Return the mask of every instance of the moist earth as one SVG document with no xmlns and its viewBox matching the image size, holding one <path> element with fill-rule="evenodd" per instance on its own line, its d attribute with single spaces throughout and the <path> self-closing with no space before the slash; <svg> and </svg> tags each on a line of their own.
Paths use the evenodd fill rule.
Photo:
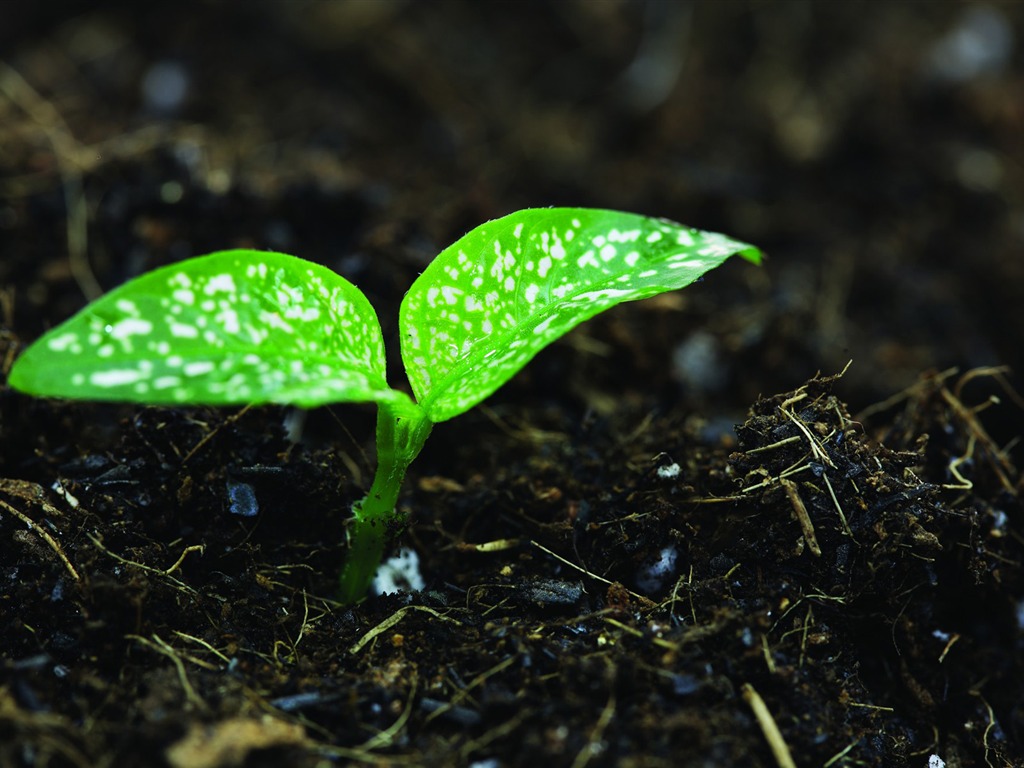
<svg viewBox="0 0 1024 768">
<path fill-rule="evenodd" d="M 373 478 L 372 408 L 156 408 L 34 399 L 0 387 L 0 766 L 350 766 L 1007 766 L 1024 765 L 1024 519 L 1020 501 L 1022 218 L 1021 6 L 1011 4 L 542 2 L 384 2 L 137 4 L 69 2 L 0 5 L 0 375 L 29 342 L 103 292 L 148 269 L 212 250 L 247 246 L 285 251 L 328 265 L 360 286 L 380 313 L 394 384 L 401 386 L 395 318 L 404 290 L 437 252 L 476 224 L 526 206 L 581 205 L 628 209 L 727 233 L 765 248 L 765 266 L 730 262 L 687 290 L 616 308 L 555 343 L 480 408 L 435 428 L 399 499 L 411 522 L 394 544 L 416 552 L 425 589 L 343 605 L 334 600 L 349 508 Z"/>
</svg>

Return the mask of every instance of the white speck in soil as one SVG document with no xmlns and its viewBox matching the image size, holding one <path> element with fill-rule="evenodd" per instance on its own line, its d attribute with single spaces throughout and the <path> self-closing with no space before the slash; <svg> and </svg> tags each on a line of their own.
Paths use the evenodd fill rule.
<svg viewBox="0 0 1024 768">
<path fill-rule="evenodd" d="M 636 585 L 642 592 L 650 594 L 656 593 L 664 589 L 676 577 L 678 561 L 678 551 L 674 545 L 669 545 L 661 549 L 655 559 L 647 562 L 639 568 L 636 577 Z"/>
<path fill-rule="evenodd" d="M 259 508 L 254 488 L 246 483 L 227 480 L 227 490 L 231 513 L 244 517 L 253 517 L 258 514 Z"/>
<path fill-rule="evenodd" d="M 657 474 L 659 478 L 668 479 L 673 479 L 679 476 L 680 472 L 680 466 L 674 462 L 668 465 L 658 467 Z"/>
<path fill-rule="evenodd" d="M 412 592 L 424 590 L 425 583 L 419 570 L 419 558 L 416 552 L 408 548 L 402 548 L 398 553 L 381 564 L 374 578 L 372 588 L 374 593 L 378 595 L 386 595 L 401 592 Z"/>
</svg>

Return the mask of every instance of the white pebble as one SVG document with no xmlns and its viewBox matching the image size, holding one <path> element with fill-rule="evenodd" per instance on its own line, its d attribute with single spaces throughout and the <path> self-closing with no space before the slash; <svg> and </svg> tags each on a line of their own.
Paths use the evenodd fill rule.
<svg viewBox="0 0 1024 768">
<path fill-rule="evenodd" d="M 380 565 L 373 580 L 372 589 L 375 595 L 386 595 L 401 592 L 409 592 L 420 591 L 424 589 L 425 584 L 419 569 L 419 560 L 418 555 L 414 550 L 407 548 L 402 548 L 395 556 L 388 559 Z"/>
<path fill-rule="evenodd" d="M 668 545 L 659 552 L 657 557 L 641 566 L 636 575 L 636 585 L 643 592 L 650 594 L 657 593 L 666 587 L 670 581 L 674 579 L 676 575 L 679 556 L 677 548 L 673 545 Z"/>
</svg>

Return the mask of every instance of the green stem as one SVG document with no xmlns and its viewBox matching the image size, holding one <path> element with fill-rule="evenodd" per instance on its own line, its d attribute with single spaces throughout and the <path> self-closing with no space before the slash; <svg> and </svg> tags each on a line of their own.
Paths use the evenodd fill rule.
<svg viewBox="0 0 1024 768">
<path fill-rule="evenodd" d="M 348 528 L 349 553 L 341 574 L 339 599 L 346 604 L 358 602 L 365 596 L 374 575 L 381 562 L 388 542 L 404 528 L 406 520 L 396 509 L 397 499 L 408 467 L 419 453 L 431 431 L 433 424 L 419 405 L 407 400 L 393 403 L 379 403 L 376 435 L 378 463 L 372 487 L 364 498 L 353 505 L 353 517 Z"/>
</svg>

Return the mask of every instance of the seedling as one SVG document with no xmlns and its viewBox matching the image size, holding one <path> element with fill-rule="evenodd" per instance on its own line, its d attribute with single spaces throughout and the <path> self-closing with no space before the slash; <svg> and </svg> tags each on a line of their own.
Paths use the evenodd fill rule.
<svg viewBox="0 0 1024 768">
<path fill-rule="evenodd" d="M 395 504 L 408 466 L 419 453 L 433 425 L 463 413 L 492 394 L 547 345 L 587 319 L 612 306 L 686 286 L 736 253 L 757 264 L 761 253 L 750 245 L 667 221 L 614 211 L 572 208 L 527 209 L 481 225 L 441 252 L 415 281 L 400 306 L 401 354 L 415 400 L 387 384 L 383 336 L 373 308 L 356 286 L 325 267 L 284 254 L 246 250 L 222 251 L 157 269 L 116 288 L 37 340 L 16 361 L 8 377 L 11 387 L 34 395 L 166 405 L 291 404 L 308 408 L 336 402 L 373 402 L 378 405 L 376 474 L 368 494 L 354 504 L 348 531 L 349 553 L 341 575 L 340 598 L 349 603 L 363 598 L 390 537 L 406 523 Z"/>
</svg>

